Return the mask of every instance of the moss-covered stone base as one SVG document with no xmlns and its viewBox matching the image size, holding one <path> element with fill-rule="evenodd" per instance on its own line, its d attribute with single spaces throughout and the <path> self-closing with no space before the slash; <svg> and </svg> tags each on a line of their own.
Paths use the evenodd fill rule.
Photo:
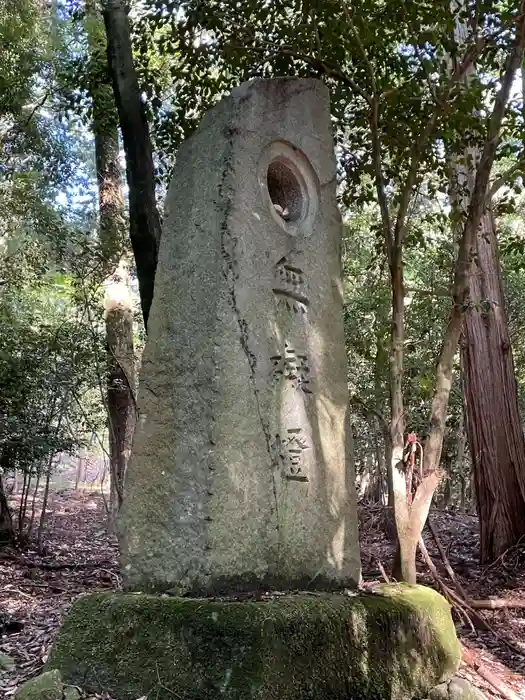
<svg viewBox="0 0 525 700">
<path fill-rule="evenodd" d="M 62 700 L 63 694 L 63 686 L 60 673 L 56 670 L 52 670 L 44 673 L 23 683 L 17 690 L 15 694 L 15 700 Z"/>
<path fill-rule="evenodd" d="M 451 677 L 459 664 L 460 651 L 448 603 L 435 592 L 422 586 L 379 586 L 374 594 L 354 595 L 309 595 L 285 596 L 269 601 L 225 602 L 136 594 L 102 594 L 87 596 L 76 602 L 58 635 L 46 668 L 60 670 L 65 681 L 94 692 L 104 691 L 121 700 L 133 700 L 144 695 L 161 700 L 348 700 L 403 700 L 424 696 L 431 687 Z"/>
</svg>

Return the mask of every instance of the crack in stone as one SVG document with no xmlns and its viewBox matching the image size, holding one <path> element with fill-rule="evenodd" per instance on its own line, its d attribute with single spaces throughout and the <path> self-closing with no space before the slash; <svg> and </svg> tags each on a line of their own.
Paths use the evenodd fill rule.
<svg viewBox="0 0 525 700">
<path fill-rule="evenodd" d="M 272 467 L 276 466 L 271 447 L 272 440 L 269 427 L 263 416 L 261 408 L 255 373 L 257 361 L 256 357 L 249 347 L 249 334 L 247 321 L 243 318 L 237 303 L 235 291 L 235 282 L 232 274 L 228 274 L 227 277 L 229 285 L 230 302 L 238 323 L 240 334 L 240 342 L 247 359 L 250 369 L 250 379 L 256 404 L 258 416 L 265 439 L 267 450 Z M 275 475 L 272 473 L 272 481 L 276 515 L 276 530 L 279 531 L 279 514 L 277 488 L 275 482 Z M 228 261 L 230 270 L 231 259 L 228 260 L 230 256 L 221 243 L 222 254 Z M 225 230 L 224 234 L 228 235 Z"/>
<path fill-rule="evenodd" d="M 256 404 L 259 421 L 265 438 L 266 446 L 272 468 L 276 466 L 271 447 L 272 440 L 269 427 L 263 416 L 255 374 L 257 359 L 249 346 L 249 334 L 247 321 L 243 318 L 237 302 L 235 287 L 235 281 L 237 277 L 236 262 L 233 256 L 233 246 L 225 246 L 225 239 L 231 238 L 228 229 L 228 222 L 230 206 L 230 200 L 225 185 L 228 175 L 232 170 L 229 160 L 224 170 L 222 179 L 219 188 L 219 199 L 224 202 L 223 221 L 221 228 L 221 254 L 226 263 L 224 273 L 227 281 L 231 307 L 235 315 L 239 328 L 241 346 L 247 358 L 250 370 L 250 379 Z M 276 529 L 279 533 L 279 513 L 277 487 L 275 481 L 275 473 L 272 473 L 272 481 L 276 518 Z"/>
</svg>

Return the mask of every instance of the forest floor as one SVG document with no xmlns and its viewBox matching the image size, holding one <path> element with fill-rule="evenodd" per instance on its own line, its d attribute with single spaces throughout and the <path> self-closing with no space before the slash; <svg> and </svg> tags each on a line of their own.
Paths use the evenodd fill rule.
<svg viewBox="0 0 525 700">
<path fill-rule="evenodd" d="M 46 659 L 53 639 L 62 619 L 74 600 L 84 593 L 121 588 L 117 565 L 117 543 L 107 532 L 104 500 L 99 493 L 64 491 L 54 494 L 48 509 L 44 556 L 39 556 L 33 549 L 0 554 L 0 651 L 13 658 L 16 667 L 11 671 L 0 671 L 0 697 L 11 698 L 20 683 L 38 673 Z M 481 568 L 477 560 L 479 539 L 476 518 L 470 515 L 434 512 L 431 517 L 457 577 L 471 599 L 501 598 L 525 601 L 525 547 L 512 549 L 493 566 Z M 521 697 L 525 698 L 525 609 L 479 610 L 492 629 L 474 633 L 467 624 L 457 619 L 458 632 L 464 646 L 470 649 L 478 662 L 513 689 Z M 392 546 L 384 533 L 382 508 L 376 506 L 360 506 L 361 547 L 364 579 L 368 583 L 381 578 L 378 561 L 389 571 L 393 553 Z M 470 667 L 463 664 L 459 672 L 483 691 L 488 698 L 502 697 Z M 427 548 L 443 579 L 447 577 L 430 534 L 425 533 Z M 419 580 L 429 585 L 435 584 L 424 562 L 418 561 Z"/>
</svg>

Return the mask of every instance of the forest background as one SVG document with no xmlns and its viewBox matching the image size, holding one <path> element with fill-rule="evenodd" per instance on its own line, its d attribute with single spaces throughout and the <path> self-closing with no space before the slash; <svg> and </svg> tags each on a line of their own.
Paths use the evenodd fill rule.
<svg viewBox="0 0 525 700">
<path fill-rule="evenodd" d="M 345 325 L 359 498 L 384 504 L 395 522 L 399 544 L 394 570 L 396 577 L 414 581 L 416 550 L 433 496 L 441 506 L 478 513 L 481 538 L 480 557 L 485 564 L 493 561 L 525 535 L 525 255 L 523 173 L 525 163 L 524 76 L 525 13 L 523 2 L 350 2 L 345 0 L 229 1 L 105 0 L 3 0 L 0 9 L 0 406 L 0 533 L 4 543 L 29 541 L 36 526 L 30 495 L 44 486 L 44 519 L 47 489 L 62 455 L 86 451 L 106 456 L 111 487 L 108 509 L 112 521 L 120 507 L 136 412 L 135 393 L 152 294 L 165 194 L 179 143 L 193 131 L 206 110 L 238 83 L 256 76 L 293 75 L 318 77 L 330 85 L 339 179 L 339 200 L 345 223 L 342 254 L 345 290 Z M 14 481 L 22 493 L 16 514 L 7 503 Z"/>
</svg>

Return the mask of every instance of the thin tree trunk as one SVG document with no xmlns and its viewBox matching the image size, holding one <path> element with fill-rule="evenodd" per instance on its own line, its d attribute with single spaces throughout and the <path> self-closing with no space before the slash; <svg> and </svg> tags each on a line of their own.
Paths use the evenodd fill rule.
<svg viewBox="0 0 525 700">
<path fill-rule="evenodd" d="M 386 445 L 383 446 L 380 442 L 379 437 L 381 427 L 376 418 L 376 428 L 374 432 L 374 438 L 377 469 L 377 478 L 378 488 L 376 496 L 378 502 L 385 506 L 385 494 L 388 499 L 388 490 L 386 468 Z"/>
<path fill-rule="evenodd" d="M 109 80 L 106 39 L 102 19 L 93 0 L 89 0 L 88 37 L 90 52 L 91 93 L 94 109 L 93 127 L 95 142 L 99 196 L 100 236 L 102 254 L 107 268 L 111 271 L 105 283 L 105 317 L 108 371 L 107 378 L 107 401 L 110 455 L 110 522 L 113 523 L 122 503 L 125 474 L 130 453 L 135 421 L 134 391 L 135 387 L 135 373 L 133 331 L 133 305 L 130 287 L 130 276 L 124 253 L 125 225 L 123 196 L 119 160 L 118 135 L 118 116 L 113 92 Z M 137 153 L 128 154 L 128 176 L 136 177 L 137 163 L 132 159 L 145 157 L 143 148 L 150 147 L 147 126 L 144 122 L 147 141 Z M 105 17 L 111 26 L 122 25 L 123 20 L 118 13 L 124 11 L 113 2 L 117 17 Z M 130 192 L 131 218 L 136 217 L 137 192 Z M 127 48 L 126 37 L 116 36 L 113 41 L 125 42 L 117 45 L 119 52 Z M 133 144 L 140 146 L 141 132 L 134 136 Z M 144 173 L 153 176 L 152 163 L 150 174 L 146 164 Z M 100 82 L 99 75 L 107 76 L 106 82 Z M 136 230 L 136 222 L 131 224 L 132 232 Z M 146 199 L 139 204 L 146 207 Z M 155 207 L 153 186 L 153 205 L 148 205 Z M 128 94 L 123 101 L 131 99 Z M 139 261 L 137 267 L 140 276 Z"/>
<path fill-rule="evenodd" d="M 491 210 L 486 208 L 486 194 L 478 225 L 472 240 L 470 255 L 474 262 L 469 266 L 462 327 L 461 360 L 466 416 L 467 434 L 474 471 L 481 539 L 481 561 L 485 563 L 493 560 L 525 534 L 525 444 L 519 413 L 514 368 L 506 317 L 494 218 Z M 477 144 L 470 144 L 461 158 L 454 157 L 452 164 L 451 195 L 454 219 L 461 222 L 469 208 L 476 178 L 482 165 L 483 157 Z M 523 52 L 523 17 L 517 29 L 517 42 L 512 77 L 513 79 Z M 455 34 L 457 43 L 465 42 L 468 34 L 468 25 L 463 19 L 456 23 Z M 473 64 L 465 78 L 466 84 L 476 74 Z"/>
<path fill-rule="evenodd" d="M 464 317 L 462 351 L 461 355 L 467 418 L 467 431 L 474 470 L 474 478 L 481 538 L 481 561 L 488 564 L 525 535 L 525 443 L 520 418 L 513 358 L 508 329 L 493 214 L 489 209 L 483 218 L 481 231 L 477 238 L 476 263 L 472 268 L 470 283 L 470 305 Z"/>
<path fill-rule="evenodd" d="M 397 246 L 390 259 L 390 265 L 392 292 L 392 320 L 390 366 L 390 397 L 391 419 L 390 427 L 391 467 L 390 477 L 392 482 L 393 505 L 398 541 L 397 553 L 398 552 L 393 571 L 395 577 L 408 583 L 416 583 L 415 557 L 418 539 L 414 543 L 410 535 L 410 508 L 407 497 L 403 458 L 404 446 L 405 416 L 403 397 L 404 339 L 404 289 L 402 251 Z"/>
<path fill-rule="evenodd" d="M 466 442 L 465 427 L 464 411 L 462 406 L 457 434 L 456 447 L 456 462 L 455 471 L 458 476 L 460 483 L 460 510 L 465 512 L 466 496 L 466 479 L 464 471 L 465 453 Z"/>
<path fill-rule="evenodd" d="M 488 130 L 479 161 L 460 238 L 454 272 L 453 301 L 437 365 L 435 389 L 431 407 L 428 438 L 425 443 L 423 466 L 423 480 L 417 490 L 411 508 L 400 509 L 402 485 L 394 483 L 395 503 L 401 514 L 398 525 L 398 513 L 396 513 L 401 559 L 399 566 L 401 577 L 408 582 L 414 582 L 416 573 L 414 539 L 418 542 L 427 517 L 433 494 L 443 476 L 439 468 L 449 400 L 453 379 L 453 367 L 462 327 L 465 304 L 469 297 L 469 287 L 472 262 L 472 251 L 485 209 L 489 180 L 498 144 L 501 127 L 512 85 L 525 45 L 525 1 L 521 1 L 522 12 L 516 26 L 516 39 L 508 57 L 488 126 Z M 399 462 L 399 434 L 393 443 L 394 480 L 403 481 L 403 475 L 396 467 Z M 398 432 L 394 418 L 398 419 L 393 412 L 392 434 Z M 395 358 L 392 369 L 396 369 Z M 406 529 L 400 531 L 400 526 Z"/>
<path fill-rule="evenodd" d="M 109 63 L 125 151 L 129 192 L 130 224 L 130 236 L 136 264 L 144 322 L 146 327 L 153 296 L 154 280 L 157 263 L 158 246 L 161 234 L 161 225 L 155 197 L 155 175 L 150 137 L 147 120 L 133 61 L 129 21 L 124 0 L 105 0 L 103 13 L 107 39 Z"/>
<path fill-rule="evenodd" d="M 35 515 L 36 499 L 37 499 L 41 476 L 41 470 L 38 471 L 36 484 L 34 490 L 31 507 L 31 514 L 29 523 L 26 535 L 27 539 L 30 539 L 32 532 L 34 524 Z"/>
<path fill-rule="evenodd" d="M 18 516 L 18 521 L 19 537 L 21 541 L 24 540 L 24 525 L 27 507 L 27 501 L 32 479 L 31 473 L 25 472 L 20 504 Z"/>
<path fill-rule="evenodd" d="M 84 448 L 81 448 L 78 455 L 77 462 L 76 476 L 75 485 L 75 491 L 78 491 L 81 483 L 83 483 L 85 476 L 85 457 Z"/>
<path fill-rule="evenodd" d="M 384 336 L 383 331 L 388 322 L 388 310 L 382 302 L 377 312 L 376 349 L 374 366 L 374 385 L 376 402 L 378 403 L 383 395 L 384 385 L 383 387 L 384 368 L 388 365 L 389 351 L 384 345 Z M 376 413 L 376 420 L 383 436 L 384 444 L 384 453 L 380 456 L 377 448 L 377 455 L 378 467 L 385 481 L 388 501 L 388 506 L 391 510 L 391 514 L 393 515 L 394 496 L 393 491 L 391 438 L 390 426 L 381 416 L 381 421 Z M 377 436 L 376 437 L 376 446 L 378 445 Z"/>
<path fill-rule="evenodd" d="M 112 283 L 106 287 L 106 334 L 108 346 L 108 403 L 110 454 L 110 522 L 113 523 L 122 505 L 124 484 L 127 465 L 130 456 L 136 416 L 134 399 L 135 383 L 135 371 L 133 335 L 133 314 L 132 301 L 129 286 L 129 278 L 125 265 L 121 265 L 122 277 L 117 281 L 118 270 L 113 277 Z"/>
<path fill-rule="evenodd" d="M 43 550 L 43 534 L 46 517 L 46 513 L 49 496 L 49 490 L 53 461 L 53 454 L 51 454 L 47 465 L 46 474 L 46 478 L 43 496 L 42 508 L 39 521 L 39 525 L 37 535 L 37 549 L 40 554 Z"/>
<path fill-rule="evenodd" d="M 391 258 L 390 264 L 392 284 L 392 342 L 390 374 L 391 424 L 391 473 L 394 501 L 394 512 L 398 541 L 394 559 L 393 574 L 395 578 L 412 584 L 417 582 L 416 558 L 417 548 L 428 513 L 433 494 L 443 475 L 438 468 L 439 461 L 434 464 L 418 488 L 412 502 L 409 502 L 410 484 L 408 490 L 405 475 L 405 465 L 403 460 L 405 420 L 402 383 L 403 379 L 404 345 L 404 298 L 403 265 L 399 248 Z M 443 437 L 445 422 L 444 418 L 441 430 L 441 442 Z"/>
<path fill-rule="evenodd" d="M 11 495 L 17 495 L 19 487 L 19 470 L 14 468 L 13 473 L 13 483 L 11 491 Z"/>
<path fill-rule="evenodd" d="M 11 513 L 5 492 L 1 476 L 0 474 L 0 546 L 11 544 L 14 542 L 14 531 Z"/>
</svg>

